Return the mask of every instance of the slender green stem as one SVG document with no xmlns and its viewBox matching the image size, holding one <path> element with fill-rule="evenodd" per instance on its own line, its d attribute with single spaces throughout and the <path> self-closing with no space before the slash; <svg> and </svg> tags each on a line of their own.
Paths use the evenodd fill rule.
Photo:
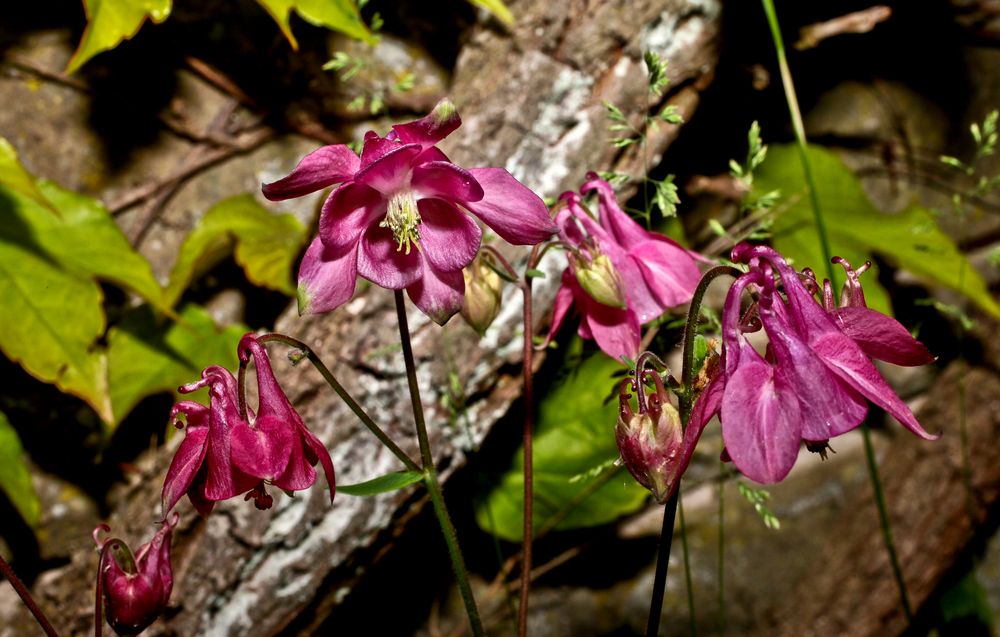
<svg viewBox="0 0 1000 637">
<path fill-rule="evenodd" d="M 479 613 L 471 587 L 463 556 L 459 546 L 457 534 L 445 504 L 430 448 L 415 369 L 415 360 L 413 355 L 404 298 L 401 290 L 394 290 L 396 311 L 403 354 L 417 434 L 423 464 L 424 480 L 430 494 L 434 509 L 446 543 L 453 570 L 466 610 L 472 632 L 476 637 L 480 637 L 485 634 Z"/>
<path fill-rule="evenodd" d="M 808 156 L 806 136 L 794 86 L 774 5 L 772 0 L 761 0 L 766 14 L 778 60 L 780 74 L 798 148 L 805 178 L 809 191 L 818 235 L 829 279 L 836 286 L 835 271 L 831 260 L 833 256 L 810 163 Z"/>
<path fill-rule="evenodd" d="M 58 637 L 58 634 L 53 627 L 44 613 L 35 601 L 27 588 L 13 570 L 9 563 L 0 555 L 0 571 L 6 578 L 19 596 L 24 604 L 32 614 L 38 624 L 48 637 Z"/>
<path fill-rule="evenodd" d="M 694 596 L 686 524 L 682 495 L 680 489 L 678 489 L 678 503 L 680 530 L 686 587 L 687 591 L 687 598 L 689 617 L 689 629 L 692 637 L 696 637 L 697 633 L 695 601 Z"/>
<path fill-rule="evenodd" d="M 724 575 L 725 541 L 724 534 L 725 512 L 725 488 L 726 468 L 724 463 L 719 461 L 718 515 L 718 571 L 717 575 L 718 583 L 718 628 L 720 636 L 724 636 L 726 631 L 726 613 L 724 588 L 725 580 Z"/>
<path fill-rule="evenodd" d="M 661 618 L 666 579 L 673 535 L 673 529 L 677 508 L 679 491 L 675 490 L 674 494 L 667 502 L 664 507 L 664 515 L 660 534 L 654 578 L 654 582 L 646 630 L 646 637 L 657 637 L 659 630 L 659 623 Z"/>
<path fill-rule="evenodd" d="M 518 636 L 526 637 L 532 564 L 533 530 L 533 454 L 534 408 L 533 385 L 533 328 L 532 305 L 532 278 L 526 275 L 521 284 L 523 295 L 523 407 L 524 411 L 522 441 L 523 455 L 523 522 L 522 555 L 518 620 Z M 534 258 L 529 259 L 527 270 L 535 267 Z M 538 252 L 537 245 L 533 252 L 533 258 Z"/>
<path fill-rule="evenodd" d="M 870 433 L 869 425 L 866 419 L 861 428 L 864 442 L 866 460 L 878 511 L 883 541 L 888 553 L 893 574 L 899 590 L 900 599 L 907 622 L 912 624 L 913 616 L 907 590 L 895 547 L 892 529 L 888 514 Z M 881 410 L 872 410 L 881 415 Z M 872 419 L 872 413 L 867 418 Z"/>
<path fill-rule="evenodd" d="M 411 471 L 422 471 L 421 467 L 407 454 L 380 428 L 339 382 L 330 370 L 309 346 L 295 338 L 280 333 L 269 333 L 257 337 L 258 342 L 265 344 L 269 342 L 279 342 L 301 351 L 319 372 L 328 384 L 377 439 L 384 445 Z M 240 365 L 241 388 L 245 372 L 245 365 Z M 244 394 L 241 390 L 241 402 Z"/>
</svg>

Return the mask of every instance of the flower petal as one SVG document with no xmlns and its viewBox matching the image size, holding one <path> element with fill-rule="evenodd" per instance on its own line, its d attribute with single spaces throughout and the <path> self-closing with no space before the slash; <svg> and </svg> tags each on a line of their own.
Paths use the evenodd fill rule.
<svg viewBox="0 0 1000 637">
<path fill-rule="evenodd" d="M 303 441 L 297 430 L 290 448 L 290 455 L 285 472 L 273 480 L 274 485 L 286 491 L 300 491 L 311 487 L 316 481 L 317 473 L 306 457 L 303 447 Z"/>
<path fill-rule="evenodd" d="M 541 198 L 514 178 L 507 170 L 500 168 L 476 168 L 469 171 L 483 188 L 484 196 L 482 200 L 464 205 L 482 220 L 503 239 L 515 245 L 531 245 L 539 243 L 551 237 L 558 229 L 549 216 L 545 205 Z"/>
<path fill-rule="evenodd" d="M 317 460 L 323 467 L 324 473 L 329 486 L 331 503 L 335 500 L 336 486 L 335 472 L 329 452 L 320 440 L 310 431 L 304 425 L 300 427 L 300 433 L 305 444 L 304 452 L 307 460 L 313 465 Z"/>
<path fill-rule="evenodd" d="M 797 458 L 801 435 L 801 409 L 798 401 L 774 375 L 774 367 L 768 364 L 755 353 L 744 358 L 736 372 L 728 376 L 720 414 L 725 447 L 737 468 L 750 479 L 766 484 L 779 482 L 789 473 Z"/>
<path fill-rule="evenodd" d="M 423 271 L 422 258 L 418 249 L 411 249 L 409 254 L 399 249 L 390 229 L 372 225 L 367 230 L 362 237 L 358 254 L 357 270 L 360 275 L 382 287 L 390 289 L 404 289 L 419 279 Z"/>
<path fill-rule="evenodd" d="M 936 359 L 922 343 L 913 338 L 907 330 L 896 320 L 866 307 L 850 306 L 833 310 L 832 315 L 838 327 L 850 338 L 855 341 L 868 356 L 897 365 L 906 366 L 917 366 L 931 363 Z"/>
<path fill-rule="evenodd" d="M 416 306 L 439 325 L 443 325 L 456 313 L 461 309 L 465 286 L 464 279 L 461 269 L 449 272 L 438 271 L 429 264 L 425 262 L 422 277 L 406 288 L 409 296 Z"/>
<path fill-rule="evenodd" d="M 633 311 L 610 307 L 593 300 L 581 289 L 576 296 L 578 307 L 582 308 L 583 320 L 600 349 L 616 360 L 622 360 L 622 357 L 634 360 L 638 357 L 641 337 L 639 320 Z"/>
<path fill-rule="evenodd" d="M 695 261 L 686 250 L 663 237 L 662 240 L 656 238 L 639 243 L 629 251 L 629 257 L 636 261 L 642 273 L 647 288 L 658 304 L 663 308 L 678 306 L 690 301 L 701 277 L 701 273 Z M 651 238 L 657 236 L 650 233 Z"/>
<path fill-rule="evenodd" d="M 356 183 L 349 183 L 340 187 L 329 196 L 323 205 L 319 222 L 319 236 L 328 247 L 341 250 L 356 245 L 363 231 L 380 216 L 385 214 L 386 206 L 383 196 L 377 191 L 365 185 Z"/>
<path fill-rule="evenodd" d="M 267 199 L 275 201 L 298 197 L 317 191 L 334 184 L 349 181 L 360 168 L 360 159 L 348 146 L 340 144 L 322 147 L 305 156 L 288 176 L 276 181 L 263 185 L 262 192 Z"/>
<path fill-rule="evenodd" d="M 568 313 L 573 304 L 573 298 L 572 283 L 567 280 L 569 279 L 576 282 L 568 267 L 563 273 L 562 278 L 562 284 L 557 292 L 553 305 L 553 314 L 548 334 L 543 345 L 547 346 L 552 340 L 558 332 Z"/>
<path fill-rule="evenodd" d="M 313 313 L 317 314 L 332 311 L 349 300 L 353 296 L 356 286 L 358 244 L 340 252 L 325 246 L 320 237 L 315 237 L 311 243 L 304 256 L 299 268 L 297 297 L 299 314 Z"/>
<path fill-rule="evenodd" d="M 355 176 L 355 182 L 366 185 L 382 193 L 391 193 L 406 185 L 415 159 L 421 152 L 422 148 L 418 144 L 402 145 L 393 142 L 394 147 L 386 150 L 383 155 L 361 169 Z"/>
<path fill-rule="evenodd" d="M 588 180 L 581 188 L 581 192 L 586 193 L 596 189 L 598 193 L 598 212 L 601 225 L 606 230 L 611 233 L 615 240 L 627 250 L 631 251 L 633 247 L 649 239 L 650 233 L 625 213 L 618 203 L 612 186 L 607 182 L 599 178 L 594 172 L 586 174 Z"/>
<path fill-rule="evenodd" d="M 202 468 L 207 450 L 208 427 L 189 427 L 186 431 L 185 436 L 172 460 L 163 485 L 161 497 L 162 514 L 164 518 L 176 504 L 191 487 L 198 472 Z"/>
<path fill-rule="evenodd" d="M 725 374 L 720 371 L 710 381 L 697 397 L 690 416 L 688 427 L 697 427 L 704 428 L 712 418 L 719 413 L 723 396 L 725 391 Z"/>
<path fill-rule="evenodd" d="M 411 185 L 418 194 L 427 197 L 433 197 L 461 202 L 473 202 L 481 200 L 484 195 L 483 188 L 468 171 L 450 162 L 444 161 L 428 161 L 414 167 L 411 181 Z"/>
<path fill-rule="evenodd" d="M 425 147 L 433 146 L 447 136 L 461 125 L 461 120 L 453 103 L 447 99 L 442 99 L 426 117 L 404 124 L 395 125 L 391 128 L 399 140 L 406 144 L 415 143 L 420 144 Z"/>
<path fill-rule="evenodd" d="M 240 470 L 261 480 L 272 481 L 286 471 L 292 450 L 294 428 L 290 423 L 275 416 L 258 417 L 252 428 L 245 423 L 240 423 L 234 426 L 232 433 L 231 451 L 233 462 Z"/>
<path fill-rule="evenodd" d="M 468 266 L 474 259 L 480 248 L 482 232 L 479 226 L 470 216 L 444 201 L 437 199 L 423 199 L 418 201 L 418 208 L 421 216 L 420 233 L 420 247 L 424 258 L 434 269 L 445 272 L 452 272 Z"/>
<path fill-rule="evenodd" d="M 359 170 L 366 168 L 389 152 L 400 147 L 401 143 L 393 136 L 380 137 L 375 131 L 368 131 L 365 135 L 360 160 L 360 165 Z"/>
</svg>

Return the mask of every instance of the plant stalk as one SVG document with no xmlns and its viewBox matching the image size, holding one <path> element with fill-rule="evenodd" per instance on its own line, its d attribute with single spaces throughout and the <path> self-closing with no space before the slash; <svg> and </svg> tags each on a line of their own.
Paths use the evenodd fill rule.
<svg viewBox="0 0 1000 637">
<path fill-rule="evenodd" d="M 400 336 L 417 435 L 423 464 L 424 480 L 430 494 L 434 509 L 444 536 L 452 566 L 466 610 L 473 635 L 481 637 L 485 634 L 455 530 L 444 500 L 430 448 L 428 436 L 420 397 L 403 293 L 395 289 L 394 294 Z"/>
<path fill-rule="evenodd" d="M 518 618 L 518 637 L 526 637 L 532 565 L 533 523 L 533 446 L 534 414 L 533 377 L 533 328 L 532 305 L 532 278 L 526 275 L 521 284 L 523 295 L 523 403 L 524 415 L 522 441 L 523 447 L 523 525 L 522 556 Z M 535 266 L 529 259 L 528 270 Z M 533 256 L 538 252 L 537 247 L 533 252 Z"/>
<path fill-rule="evenodd" d="M 27 588 L 18 577 L 9 564 L 1 555 L 0 558 L 0 571 L 7 579 L 44 632 L 49 637 L 58 637 L 58 634 L 44 613 L 35 601 Z"/>
<path fill-rule="evenodd" d="M 664 515 L 658 545 L 657 559 L 654 578 L 654 583 L 646 629 L 646 637 L 657 637 L 659 630 L 659 625 L 662 609 L 666 579 L 673 535 L 673 530 L 677 507 L 679 491 L 675 491 L 674 495 L 668 500 L 664 507 Z"/>
<path fill-rule="evenodd" d="M 691 637 L 696 637 L 697 633 L 695 601 L 694 597 L 686 523 L 682 497 L 678 488 L 678 506 L 683 558 L 689 617 L 689 629 Z"/>
</svg>

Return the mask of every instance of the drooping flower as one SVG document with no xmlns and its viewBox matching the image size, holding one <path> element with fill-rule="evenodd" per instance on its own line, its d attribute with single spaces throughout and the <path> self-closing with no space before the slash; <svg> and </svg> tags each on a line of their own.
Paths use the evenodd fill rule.
<svg viewBox="0 0 1000 637">
<path fill-rule="evenodd" d="M 573 192 L 564 193 L 560 198 L 566 205 L 556 217 L 560 238 L 568 247 L 569 266 L 562 276 L 562 285 L 557 294 L 549 339 L 559 330 L 571 306 L 575 306 L 581 317 L 578 332 L 582 338 L 594 339 L 603 351 L 614 358 L 637 358 L 639 351 L 640 325 L 659 317 L 669 308 L 685 303 L 691 299 L 700 275 L 695 258 L 686 250 L 665 236 L 647 231 L 625 213 L 618 204 L 610 185 L 591 172 L 581 190 L 584 194 L 596 190 L 598 201 L 598 219 L 594 219 L 583 206 L 581 196 Z"/>
<path fill-rule="evenodd" d="M 621 383 L 619 397 L 619 416 L 615 431 L 617 444 L 623 464 L 641 485 L 652 492 L 658 503 L 664 503 L 674 494 L 690 461 L 705 424 L 683 430 L 677 409 L 672 405 L 658 373 L 644 369 L 644 362 L 641 357 L 635 371 Z M 635 392 L 637 401 L 637 412 L 632 409 L 630 392 Z M 645 384 L 653 383 L 655 391 L 649 396 Z"/>
<path fill-rule="evenodd" d="M 335 493 L 335 474 L 329 454 L 323 445 L 307 428 L 282 391 L 273 373 L 265 350 L 253 334 L 247 334 L 239 341 L 238 354 L 243 365 L 253 358 L 257 377 L 259 405 L 256 415 L 248 409 L 248 420 L 240 415 L 237 381 L 228 370 L 215 366 L 204 369 L 201 380 L 179 388 L 184 394 L 209 386 L 210 403 L 208 407 L 192 401 L 183 401 L 173 407 L 174 422 L 182 414 L 186 420 L 186 435 L 174 457 L 163 485 L 162 504 L 164 516 L 186 493 L 200 515 L 208 515 L 216 502 L 244 494 L 260 509 L 268 509 L 274 502 L 266 487 L 269 483 L 287 492 L 308 489 L 316 480 L 315 464 L 321 463 L 331 490 L 331 502 Z"/>
<path fill-rule="evenodd" d="M 105 618 L 114 631 L 123 637 L 139 634 L 161 614 L 169 601 L 173 580 L 170 558 L 170 544 L 173 528 L 177 525 L 179 518 L 176 513 L 170 520 L 165 520 L 150 542 L 144 545 L 134 554 L 125 542 L 117 538 L 109 538 L 103 541 L 98 538 L 98 533 L 110 531 L 110 527 L 102 523 L 94 531 L 94 538 L 100 552 L 100 557 L 97 581 L 97 613 L 103 603 Z"/>
<path fill-rule="evenodd" d="M 829 439 L 858 427 L 866 415 L 868 400 L 887 411 L 913 433 L 925 439 L 935 439 L 920 426 L 910 410 L 880 375 L 869 355 L 908 365 L 929 363 L 934 358 L 893 319 L 866 308 L 848 317 L 849 328 L 839 318 L 839 309 L 820 305 L 808 287 L 818 288 L 809 275 L 799 275 L 772 248 L 742 244 L 734 247 L 731 260 L 749 264 L 749 271 L 737 279 L 729 291 L 723 313 L 723 366 L 696 401 L 691 420 L 692 426 L 705 424 L 715 413 L 720 416 L 726 450 L 739 470 L 757 482 L 770 483 L 782 480 L 794 465 L 802 440 L 813 448 L 822 448 Z M 752 347 L 745 335 L 763 328 L 769 341 L 765 357 Z M 845 298 L 864 301 L 854 271 L 853 283 L 849 283 Z M 745 313 L 740 312 L 742 296 L 749 289 L 758 297 Z"/>
<path fill-rule="evenodd" d="M 299 313 L 321 313 L 335 309 L 352 297 L 358 275 L 388 289 L 406 289 L 414 304 L 441 325 L 461 308 L 464 285 L 462 269 L 474 259 L 480 245 L 482 231 L 467 210 L 510 243 L 524 245 L 540 243 L 557 231 L 541 199 L 502 168 L 463 169 L 453 163 L 435 145 L 460 126 L 460 119 L 454 106 L 444 99 L 427 117 L 397 126 L 384 138 L 369 130 L 360 157 L 345 145 L 326 146 L 306 156 L 289 176 L 263 186 L 264 196 L 272 200 L 287 200 L 340 183 L 323 205 L 317 238 L 309 246 L 299 270 Z"/>
</svg>

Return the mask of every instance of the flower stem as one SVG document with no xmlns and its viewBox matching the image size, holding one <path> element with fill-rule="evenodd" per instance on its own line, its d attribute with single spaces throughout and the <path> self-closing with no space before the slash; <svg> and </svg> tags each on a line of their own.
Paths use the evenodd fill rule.
<svg viewBox="0 0 1000 637">
<path fill-rule="evenodd" d="M 701 305 L 705 293 L 712 281 L 720 276 L 726 275 L 734 277 L 740 276 L 742 272 L 733 266 L 716 266 L 705 273 L 696 288 L 690 303 L 685 326 L 682 359 L 682 387 L 678 397 L 680 417 L 683 427 L 687 427 L 693 405 L 694 353 L 694 344 L 701 312 Z M 676 514 L 678 489 L 665 505 L 663 525 L 661 529 L 654 583 L 646 634 L 650 637 L 657 635 L 658 631 L 673 531 L 674 518 Z"/>
<path fill-rule="evenodd" d="M 898 586 L 901 604 L 908 623 L 912 623 L 913 616 L 906 586 L 896 551 L 894 541 L 893 534 L 878 470 L 867 419 L 861 427 L 864 443 L 866 460 L 876 502 L 884 545 L 888 554 L 894 578 Z M 876 413 L 882 413 L 879 409 Z"/>
<path fill-rule="evenodd" d="M 484 631 L 471 587 L 463 556 L 460 549 L 455 529 L 445 504 L 430 448 L 418 386 L 404 299 L 402 290 L 395 290 L 394 295 L 400 336 L 417 435 L 423 464 L 424 482 L 428 489 L 447 547 L 453 570 L 466 610 L 472 632 L 477 637 L 484 635 Z"/>
<path fill-rule="evenodd" d="M 44 632 L 49 637 L 58 637 L 58 634 L 51 624 L 46 616 L 31 595 L 27 588 L 17 576 L 10 565 L 0 555 L 0 572 L 5 576 Z"/>
<path fill-rule="evenodd" d="M 411 471 L 422 472 L 420 466 L 396 444 L 392 440 L 372 419 L 339 382 L 334 375 L 314 351 L 309 346 L 295 338 L 279 333 L 269 333 L 257 337 L 258 342 L 265 344 L 269 342 L 278 342 L 302 351 L 328 384 L 377 439 L 385 446 Z M 245 368 L 242 364 L 240 368 L 241 388 L 243 385 L 242 380 L 245 373 Z"/>
<path fill-rule="evenodd" d="M 527 623 L 532 564 L 533 524 L 533 449 L 532 445 L 534 424 L 533 363 L 532 278 L 526 275 L 521 284 L 523 296 L 523 407 L 524 411 L 522 440 L 523 450 L 523 523 L 522 556 L 518 621 L 518 636 L 523 637 L 527 636 Z M 528 269 L 534 268 L 533 260 L 529 260 Z M 533 257 L 538 251 L 537 247 L 533 252 Z"/>
<path fill-rule="evenodd" d="M 682 497 L 678 488 L 678 502 L 680 529 L 686 586 L 689 617 L 689 627 L 691 636 L 696 637 L 697 632 L 695 602 L 694 597 L 692 578 L 685 517 Z"/>
<path fill-rule="evenodd" d="M 719 461 L 718 522 L 718 570 L 717 574 L 718 584 L 718 631 L 720 636 L 724 636 L 726 631 L 726 613 L 724 587 L 724 566 L 725 548 L 724 527 L 725 501 L 724 497 L 725 491 L 726 468 L 724 463 Z"/>
</svg>

